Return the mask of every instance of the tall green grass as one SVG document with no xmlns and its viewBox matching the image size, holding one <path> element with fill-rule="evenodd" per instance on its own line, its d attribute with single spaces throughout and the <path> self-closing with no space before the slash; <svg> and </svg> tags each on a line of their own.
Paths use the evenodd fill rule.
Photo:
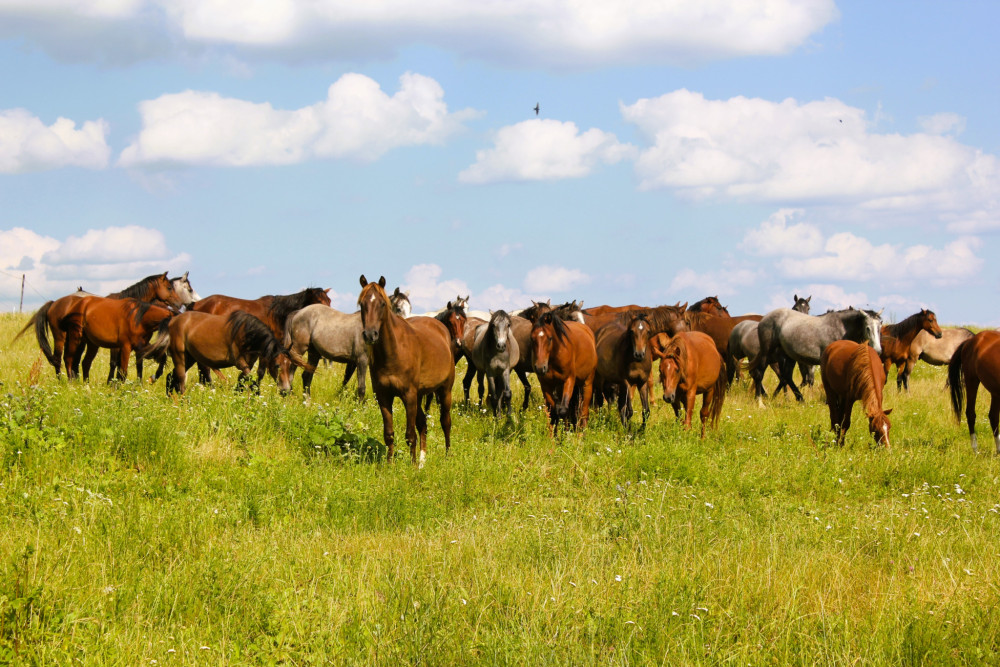
<svg viewBox="0 0 1000 667">
<path fill-rule="evenodd" d="M 874 448 L 860 412 L 843 448 L 834 448 L 820 389 L 807 389 L 805 405 L 780 396 L 759 410 L 746 385 L 733 388 L 719 428 L 703 440 L 679 427 L 660 400 L 645 432 L 624 430 L 611 410 L 597 411 L 586 434 L 550 440 L 536 387 L 531 410 L 507 422 L 456 402 L 451 453 L 446 458 L 436 412 L 431 413 L 428 466 L 419 471 L 409 464 L 405 449 L 394 465 L 383 462 L 380 416 L 372 398 L 361 404 L 340 388 L 341 367 L 320 368 L 310 401 L 280 396 L 267 381 L 260 396 L 235 393 L 232 380 L 168 399 L 161 384 L 87 385 L 57 380 L 30 339 L 9 343 L 26 318 L 4 316 L 0 326 L 0 662 L 46 664 L 399 664 L 525 663 L 530 664 L 979 664 L 999 661 L 1000 465 L 993 454 L 972 455 L 965 430 L 949 413 L 942 369 L 919 364 L 908 395 L 898 395 L 891 379 L 885 403 L 894 408 L 891 451 Z M 980 429 L 985 433 L 986 396 L 982 396 Z M 397 402 L 397 434 L 402 434 L 402 410 Z"/>
</svg>

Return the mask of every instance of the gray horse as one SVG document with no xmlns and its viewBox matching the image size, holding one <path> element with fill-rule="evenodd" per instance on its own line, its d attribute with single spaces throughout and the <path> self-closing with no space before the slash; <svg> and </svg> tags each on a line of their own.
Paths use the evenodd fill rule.
<svg viewBox="0 0 1000 667">
<path fill-rule="evenodd" d="M 477 369 L 485 375 L 488 383 L 488 401 L 496 416 L 502 408 L 509 416 L 511 408 L 510 372 L 517 364 L 520 357 L 520 349 L 511 326 L 511 318 L 503 309 L 492 312 L 489 323 L 476 326 L 470 358 Z"/>
<path fill-rule="evenodd" d="M 795 363 L 802 362 L 817 365 L 826 346 L 833 341 L 844 339 L 860 342 L 868 342 L 877 353 L 881 353 L 880 331 L 881 325 L 881 313 L 850 308 L 846 310 L 834 311 L 816 317 L 803 314 L 788 308 L 782 308 L 769 312 L 760 322 L 757 329 L 760 351 L 753 364 L 755 392 L 758 399 L 766 394 L 761 381 L 764 367 L 778 362 L 782 383 L 790 386 L 798 401 L 804 400 L 801 393 L 792 376 Z"/>
</svg>

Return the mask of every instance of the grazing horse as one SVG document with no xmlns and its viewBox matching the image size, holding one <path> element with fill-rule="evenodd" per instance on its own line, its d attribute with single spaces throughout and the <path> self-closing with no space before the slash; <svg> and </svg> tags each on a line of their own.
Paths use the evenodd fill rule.
<svg viewBox="0 0 1000 667">
<path fill-rule="evenodd" d="M 37 341 L 43 354 L 55 370 L 57 377 L 61 374 L 61 365 L 65 364 L 69 375 L 68 358 L 64 358 L 65 334 L 58 325 L 78 300 L 90 294 L 80 291 L 43 304 L 14 339 L 16 340 L 30 328 L 34 328 Z M 118 299 L 133 298 L 146 302 L 159 301 L 176 308 L 183 306 L 173 284 L 165 272 L 146 277 L 118 293 L 113 293 L 106 298 Z M 54 338 L 51 346 L 48 338 L 50 330 Z"/>
<path fill-rule="evenodd" d="M 650 327 L 645 315 L 641 313 L 631 317 L 627 322 L 619 321 L 611 322 L 597 331 L 595 338 L 597 357 L 597 368 L 595 378 L 595 399 L 600 402 L 606 385 L 611 384 L 617 387 L 618 411 L 623 424 L 628 427 L 633 414 L 632 397 L 634 390 L 638 386 L 642 409 L 642 423 L 644 428 L 650 411 L 649 402 L 649 379 L 651 375 L 652 357 L 650 346 Z"/>
<path fill-rule="evenodd" d="M 918 331 L 911 345 L 904 372 L 897 375 L 897 387 L 900 383 L 900 375 L 905 386 L 916 362 L 920 360 L 933 365 L 948 365 L 955 351 L 961 343 L 975 335 L 972 331 L 966 328 L 943 328 L 940 340 L 934 337 L 925 331 Z"/>
<path fill-rule="evenodd" d="M 722 305 L 717 296 L 708 296 L 690 305 L 687 310 L 689 312 L 698 312 L 721 317 L 730 317 L 728 310 Z"/>
<path fill-rule="evenodd" d="M 690 429 L 697 394 L 703 394 L 701 413 L 701 437 L 704 439 L 706 424 L 711 423 L 713 427 L 717 427 L 723 404 L 728 383 L 722 358 L 712 338 L 705 333 L 693 331 L 679 333 L 667 341 L 658 336 L 653 348 L 660 359 L 659 371 L 664 401 L 673 405 L 677 415 L 682 401 L 685 408 L 684 429 Z"/>
<path fill-rule="evenodd" d="M 990 394 L 989 421 L 995 442 L 997 455 L 1000 455 L 1000 332 L 992 330 L 985 330 L 962 342 L 955 351 L 948 365 L 948 382 L 954 413 L 960 424 L 963 400 L 966 402 L 965 412 L 973 451 L 978 453 L 978 447 L 975 423 L 977 418 L 975 409 L 979 385 L 982 384 Z"/>
<path fill-rule="evenodd" d="M 215 370 L 236 366 L 240 372 L 239 387 L 250 381 L 252 366 L 259 358 L 260 362 L 256 385 L 259 391 L 259 382 L 266 370 L 276 382 L 281 393 L 286 395 L 291 389 L 291 370 L 294 365 L 300 365 L 310 372 L 315 369 L 283 347 L 269 327 L 253 315 L 237 310 L 224 317 L 198 311 L 188 311 L 173 318 L 160 332 L 156 342 L 143 354 L 150 356 L 169 352 L 175 367 L 167 379 L 166 388 L 168 396 L 176 390 L 180 395 L 186 392 L 186 369 L 195 363 Z"/>
<path fill-rule="evenodd" d="M 533 325 L 530 335 L 532 365 L 537 376 L 545 399 L 549 417 L 549 431 L 552 436 L 557 435 L 559 421 L 564 421 L 567 427 L 585 429 L 588 423 L 597 359 L 594 333 L 586 326 L 574 321 L 565 322 L 552 312 L 542 315 Z"/>
<path fill-rule="evenodd" d="M 427 317 L 401 318 L 394 313 L 384 289 L 386 278 L 380 277 L 379 283 L 371 283 L 362 275 L 359 280 L 362 288 L 358 299 L 364 338 L 370 350 L 372 384 L 382 414 L 384 439 L 390 461 L 394 455 L 394 434 L 392 404 L 397 396 L 401 398 L 406 412 L 406 438 L 413 462 L 417 463 L 417 441 L 419 436 L 421 467 L 426 459 L 427 418 L 419 399 L 428 394 L 434 394 L 440 407 L 440 421 L 444 433 L 446 454 L 450 447 L 452 388 L 454 383 L 455 367 L 450 336 L 446 327 L 436 319 Z"/>
<path fill-rule="evenodd" d="M 174 315 L 174 311 L 162 306 L 132 298 L 118 299 L 90 296 L 76 299 L 58 324 L 65 337 L 66 372 L 69 379 L 77 377 L 83 356 L 83 379 L 88 380 L 91 365 L 100 347 L 117 350 L 117 379 L 123 381 L 127 379 L 128 360 L 134 347 L 138 355 L 145 349 L 151 336 L 160 326 Z M 141 380 L 142 365 L 137 363 L 138 374 Z"/>
<path fill-rule="evenodd" d="M 760 399 L 765 394 L 762 383 L 763 368 L 778 361 L 782 383 L 790 386 L 798 402 L 804 399 L 792 376 L 794 362 L 805 362 L 811 364 L 819 364 L 823 349 L 833 341 L 842 339 L 870 343 L 877 354 L 881 352 L 880 335 L 880 313 L 850 308 L 846 310 L 832 311 L 820 316 L 810 316 L 784 307 L 772 311 L 763 317 L 757 329 L 761 349 L 750 370 L 754 379 L 756 396 Z"/>
<path fill-rule="evenodd" d="M 888 416 L 892 410 L 883 410 L 883 392 L 886 376 L 878 354 L 868 344 L 844 340 L 839 340 L 831 343 L 823 350 L 820 363 L 822 381 L 830 414 L 831 429 L 835 432 L 836 445 L 843 446 L 851 421 L 851 415 L 854 403 L 860 401 L 868 418 L 870 431 L 877 445 L 884 444 L 888 449 L 890 445 L 889 434 L 891 426 Z"/>
<path fill-rule="evenodd" d="M 882 349 L 881 358 L 887 376 L 891 364 L 895 364 L 897 368 L 897 390 L 901 387 L 908 390 L 908 376 L 902 372 L 909 360 L 912 344 L 919 331 L 925 331 L 936 339 L 941 339 L 942 331 L 933 312 L 922 308 L 921 311 L 910 316 L 898 323 L 883 326 L 881 330 Z"/>
<path fill-rule="evenodd" d="M 510 383 L 510 373 L 520 358 L 520 349 L 511 327 L 511 318 L 504 310 L 498 310 L 492 313 L 489 323 L 480 325 L 476 329 L 473 336 L 473 344 L 470 357 L 476 369 L 486 376 L 489 388 L 488 401 L 496 416 L 502 408 L 509 416 L 511 408 L 512 397 Z"/>
</svg>

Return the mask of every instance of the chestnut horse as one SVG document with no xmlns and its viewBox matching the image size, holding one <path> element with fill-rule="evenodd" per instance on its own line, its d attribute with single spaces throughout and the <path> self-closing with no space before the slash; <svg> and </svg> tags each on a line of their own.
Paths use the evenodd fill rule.
<svg viewBox="0 0 1000 667">
<path fill-rule="evenodd" d="M 167 376 L 166 389 L 168 396 L 175 391 L 185 394 L 187 369 L 194 363 L 217 370 L 234 366 L 240 370 L 239 387 L 251 380 L 251 368 L 259 358 L 260 362 L 256 386 L 259 392 L 259 382 L 266 370 L 276 382 L 281 393 L 286 394 L 291 390 L 292 365 L 302 366 L 311 372 L 314 368 L 286 349 L 273 334 L 270 328 L 253 315 L 240 311 L 235 311 L 227 316 L 214 315 L 197 311 L 188 311 L 175 317 L 160 332 L 156 341 L 144 354 L 149 357 L 169 351 L 175 369 Z"/>
<path fill-rule="evenodd" d="M 89 296 L 76 299 L 57 325 L 65 338 L 66 373 L 69 380 L 77 377 L 83 356 L 83 380 L 88 380 L 91 365 L 100 347 L 117 349 L 117 379 L 123 381 L 127 379 L 128 361 L 134 347 L 138 355 L 145 349 L 153 333 L 174 315 L 174 311 L 161 306 L 131 298 L 120 299 Z M 141 380 L 142 365 L 137 363 L 138 374 Z"/>
<path fill-rule="evenodd" d="M 688 312 L 698 312 L 723 317 L 730 317 L 728 310 L 722 305 L 717 296 L 708 296 L 690 305 L 687 309 Z"/>
<path fill-rule="evenodd" d="M 531 360 L 545 399 L 549 418 L 549 433 L 554 437 L 557 433 L 559 420 L 564 421 L 567 427 L 585 429 L 587 425 L 597 363 L 597 357 L 594 333 L 586 326 L 574 321 L 565 322 L 553 313 L 549 312 L 541 316 L 532 327 L 530 335 Z"/>
<path fill-rule="evenodd" d="M 897 388 L 903 388 L 908 390 L 908 376 L 903 371 L 909 360 L 912 344 L 919 331 L 925 331 L 939 340 L 942 336 L 942 331 L 933 312 L 922 308 L 921 311 L 910 316 L 896 324 L 884 325 L 881 330 L 882 344 L 881 358 L 886 376 L 892 364 L 897 366 Z"/>
<path fill-rule="evenodd" d="M 358 298 L 364 339 L 370 350 L 370 368 L 373 387 L 383 420 L 383 433 L 389 461 L 394 457 L 394 434 L 392 405 L 397 395 L 403 401 L 406 415 L 406 441 L 409 445 L 412 462 L 417 463 L 417 442 L 419 434 L 420 453 L 419 464 L 423 465 L 426 459 L 427 417 L 419 401 L 425 395 L 434 394 L 440 407 L 440 420 L 445 439 L 446 455 L 450 447 L 452 389 L 454 383 L 455 367 L 450 334 L 444 324 L 434 318 L 417 316 L 405 319 L 396 315 L 384 290 L 386 279 L 381 276 L 378 283 L 369 283 L 363 274 L 360 278 L 362 290 Z"/>
<path fill-rule="evenodd" d="M 950 388 L 951 401 L 955 416 L 960 422 L 963 400 L 967 401 L 965 411 L 973 451 L 978 453 L 978 447 L 975 423 L 977 418 L 975 409 L 979 385 L 982 384 L 990 394 L 989 420 L 996 447 L 996 453 L 1000 456 L 1000 332 L 992 330 L 985 330 L 961 343 L 952 357 L 948 367 L 948 384 Z"/>
<path fill-rule="evenodd" d="M 290 295 L 267 295 L 251 300 L 216 294 L 200 300 L 193 305 L 191 309 L 196 312 L 200 312 L 222 316 L 226 316 L 236 311 L 242 311 L 252 315 L 266 324 L 277 338 L 283 337 L 286 320 L 291 313 L 312 304 L 322 304 L 330 307 L 331 301 L 328 295 L 329 289 L 311 287 Z"/>
<path fill-rule="evenodd" d="M 854 403 L 860 401 L 868 418 L 870 431 L 877 445 L 884 444 L 888 449 L 890 445 L 889 433 L 891 426 L 888 416 L 892 410 L 883 410 L 883 392 L 886 376 L 879 354 L 867 344 L 844 340 L 837 340 L 827 345 L 822 354 L 820 362 L 821 376 L 830 415 L 831 429 L 835 432 L 836 445 L 843 446 L 851 421 L 851 415 Z"/>
<path fill-rule="evenodd" d="M 640 312 L 625 323 L 621 321 L 612 322 L 599 329 L 595 336 L 597 356 L 597 369 L 595 377 L 595 397 L 597 404 L 601 402 L 607 383 L 617 386 L 618 411 L 623 424 L 628 428 L 633 414 L 632 397 L 634 390 L 638 386 L 642 409 L 642 423 L 644 428 L 650 411 L 648 382 L 651 375 L 652 357 L 649 344 L 650 328 L 645 315 Z"/>
<path fill-rule="evenodd" d="M 672 306 L 666 305 L 649 308 L 628 306 L 622 307 L 597 307 L 580 311 L 584 319 L 584 323 L 595 333 L 603 326 L 614 321 L 629 321 L 633 316 L 641 313 L 645 315 L 650 327 L 650 334 L 666 333 L 672 335 L 680 331 L 688 331 L 688 326 L 685 320 L 685 311 L 687 304 L 677 304 Z"/>
<path fill-rule="evenodd" d="M 701 438 L 705 435 L 706 424 L 711 423 L 713 427 L 717 427 L 723 404 L 728 383 L 723 360 L 710 336 L 701 332 L 681 332 L 668 341 L 660 335 L 651 343 L 655 356 L 660 358 L 659 372 L 664 401 L 673 405 L 675 412 L 678 416 L 682 399 L 685 409 L 684 429 L 690 429 L 697 395 L 703 394 L 701 412 Z"/>
</svg>

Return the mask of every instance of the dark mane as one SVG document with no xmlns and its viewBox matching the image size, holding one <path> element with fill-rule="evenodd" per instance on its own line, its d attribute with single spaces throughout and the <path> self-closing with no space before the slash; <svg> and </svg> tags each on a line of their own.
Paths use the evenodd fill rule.
<svg viewBox="0 0 1000 667">
<path fill-rule="evenodd" d="M 138 326 L 149 309 L 155 305 L 160 307 L 164 307 L 157 303 L 143 301 L 133 298 L 127 299 L 132 302 L 129 307 L 132 309 L 134 323 Z"/>
<path fill-rule="evenodd" d="M 912 331 L 921 329 L 924 319 L 930 311 L 923 310 L 910 316 L 898 323 L 886 325 L 885 328 L 887 334 L 895 338 L 900 339 L 904 338 L 906 334 Z"/>
<path fill-rule="evenodd" d="M 270 328 L 257 318 L 244 311 L 235 311 L 228 316 L 227 323 L 231 336 L 243 354 L 259 356 L 265 365 L 270 365 L 277 356 L 285 351 L 274 335 Z"/>
<path fill-rule="evenodd" d="M 289 295 L 272 295 L 272 300 L 268 310 L 269 315 L 275 322 L 282 329 L 289 314 L 308 305 L 323 302 L 322 296 L 326 294 L 323 289 L 318 287 L 309 287 L 297 293 Z"/>
<path fill-rule="evenodd" d="M 536 322 L 536 326 L 552 326 L 556 336 L 559 340 L 564 340 L 568 335 L 569 331 L 562 319 L 557 315 L 550 311 L 541 315 Z"/>
<path fill-rule="evenodd" d="M 687 310 L 689 312 L 700 312 L 702 306 L 709 304 L 722 307 L 717 296 L 708 296 L 690 305 Z"/>
<path fill-rule="evenodd" d="M 668 305 L 663 305 L 652 308 L 644 309 L 641 312 L 645 313 L 648 322 L 653 333 L 675 332 L 677 323 L 685 324 L 685 311 L 683 306 L 677 304 L 672 306 Z"/>
<path fill-rule="evenodd" d="M 451 315 L 454 314 L 465 318 L 466 316 L 465 309 L 457 304 L 456 302 L 449 302 L 447 307 L 439 313 L 435 314 L 435 319 L 443 323 L 447 326 Z"/>
<path fill-rule="evenodd" d="M 145 299 L 151 292 L 154 284 L 164 279 L 165 274 L 154 274 L 143 279 L 119 292 L 109 294 L 107 298 L 117 298 L 121 299 L 128 298 Z"/>
</svg>

